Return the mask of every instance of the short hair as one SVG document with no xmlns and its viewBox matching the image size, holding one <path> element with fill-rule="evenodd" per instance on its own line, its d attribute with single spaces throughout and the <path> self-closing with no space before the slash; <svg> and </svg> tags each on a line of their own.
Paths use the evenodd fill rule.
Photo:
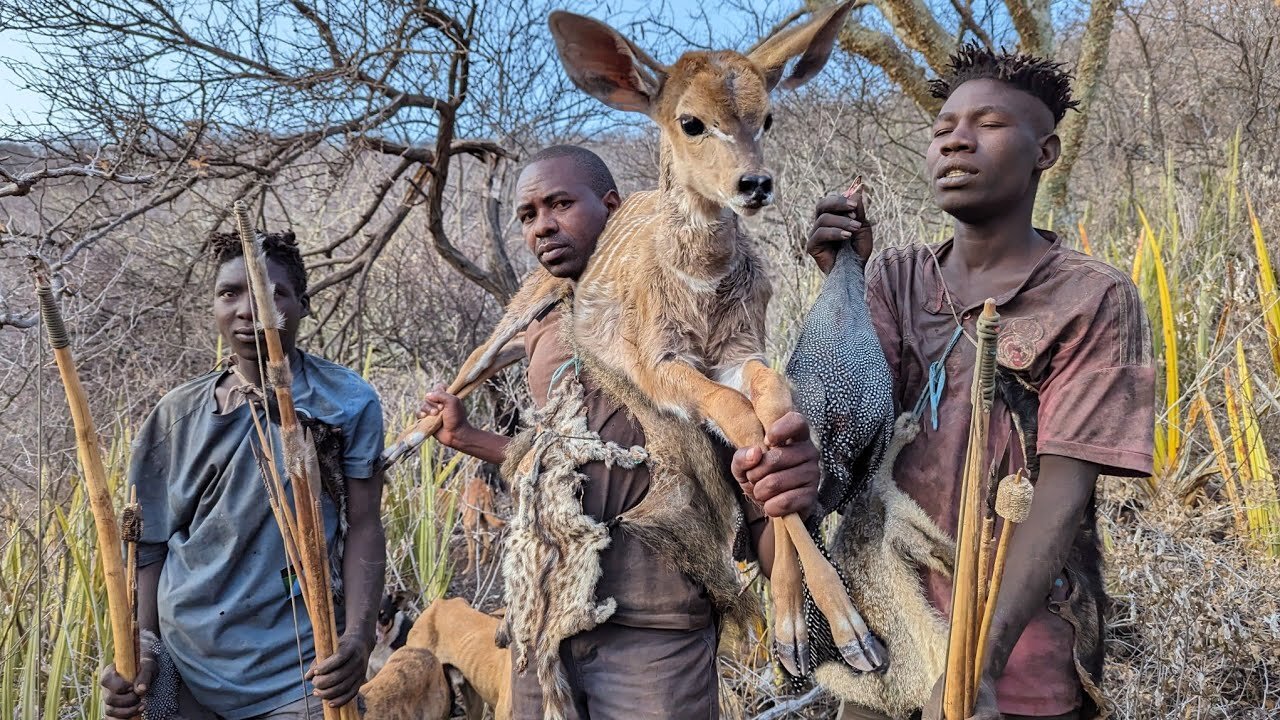
<svg viewBox="0 0 1280 720">
<path fill-rule="evenodd" d="M 1061 122 L 1067 110 L 1077 108 L 1079 102 L 1071 97 L 1071 75 L 1063 70 L 1063 64 L 1025 54 L 1013 54 L 1003 48 L 998 52 L 971 42 L 962 46 L 950 57 L 947 71 L 939 78 L 930 81 L 930 90 L 933 97 L 945 100 L 963 83 L 977 79 L 993 79 L 1006 83 L 1031 95 L 1043 102 L 1053 115 L 1055 124 Z"/>
<path fill-rule="evenodd" d="M 567 158 L 574 162 L 593 191 L 601 198 L 610 191 L 617 191 L 617 185 L 609 168 L 597 154 L 581 146 L 562 144 L 544 148 L 532 156 L 523 168 L 527 168 L 540 161 Z"/>
<path fill-rule="evenodd" d="M 305 300 L 307 296 L 307 279 L 305 265 L 293 231 L 267 233 L 262 235 L 264 253 L 268 259 L 278 262 L 285 268 L 299 298 Z M 239 235 L 234 233 L 214 233 L 210 239 L 210 251 L 217 267 L 244 255 Z"/>
</svg>

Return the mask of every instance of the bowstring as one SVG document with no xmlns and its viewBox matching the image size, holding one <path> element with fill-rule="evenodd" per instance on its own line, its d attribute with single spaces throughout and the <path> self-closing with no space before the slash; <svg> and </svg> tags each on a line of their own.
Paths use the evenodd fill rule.
<svg viewBox="0 0 1280 720">
<path fill-rule="evenodd" d="M 43 549 L 45 539 L 44 506 L 45 461 L 44 448 L 44 367 L 43 350 L 45 343 L 43 317 L 41 322 L 37 322 L 37 361 L 36 365 L 37 417 L 37 476 L 36 480 L 37 496 L 37 521 L 36 616 L 35 630 L 37 647 L 42 646 L 43 636 L 43 593 L 45 560 Z"/>
</svg>

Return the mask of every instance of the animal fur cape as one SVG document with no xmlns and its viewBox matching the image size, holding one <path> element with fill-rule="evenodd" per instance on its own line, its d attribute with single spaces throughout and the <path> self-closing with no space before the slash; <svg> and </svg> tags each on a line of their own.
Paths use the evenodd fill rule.
<svg viewBox="0 0 1280 720">
<path fill-rule="evenodd" d="M 500 646 L 512 646 L 514 667 L 523 672 L 531 663 L 543 692 L 545 718 L 562 719 L 569 694 L 558 651 L 562 641 L 607 621 L 617 607 L 613 598 L 597 598 L 595 591 L 601 573 L 600 554 L 610 543 L 610 527 L 582 513 L 580 490 L 586 478 L 578 469 L 584 462 L 601 461 L 629 468 L 645 462 L 650 470 L 650 489 L 638 505 L 611 521 L 653 550 L 658 557 L 705 587 L 717 612 L 725 622 L 742 624 L 757 611 L 753 595 L 742 592 L 732 556 L 735 534 L 742 522 L 735 490 L 710 439 L 700 427 L 660 412 L 627 380 L 603 367 L 573 342 L 566 301 L 560 338 L 576 351 L 579 365 L 565 371 L 549 391 L 548 403 L 534 415 L 532 425 L 511 442 L 503 468 L 516 504 L 504 553 L 506 615 L 497 635 Z M 646 447 L 621 448 L 588 429 L 580 373 L 585 373 L 616 401 L 628 409 L 644 431 Z"/>
</svg>

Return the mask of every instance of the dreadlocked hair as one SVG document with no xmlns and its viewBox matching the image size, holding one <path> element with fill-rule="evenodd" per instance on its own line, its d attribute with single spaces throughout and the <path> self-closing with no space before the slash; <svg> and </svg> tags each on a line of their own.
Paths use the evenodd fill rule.
<svg viewBox="0 0 1280 720">
<path fill-rule="evenodd" d="M 268 259 L 275 261 L 285 268 L 299 298 L 306 299 L 307 289 L 307 279 L 305 265 L 295 235 L 292 231 L 267 233 L 262 236 L 264 253 Z M 210 239 L 210 251 L 217 267 L 244 255 L 240 237 L 234 233 L 214 233 Z"/>
<path fill-rule="evenodd" d="M 950 58 L 947 70 L 942 77 L 930 81 L 930 90 L 933 97 L 945 100 L 963 83 L 977 79 L 994 79 L 1011 85 L 1040 99 L 1051 112 L 1056 124 L 1062 120 L 1067 110 L 1077 108 L 1080 102 L 1071 98 L 1071 75 L 1063 70 L 1064 64 L 1026 54 L 1011 53 L 1003 48 L 998 52 L 971 42 L 960 47 Z"/>
</svg>

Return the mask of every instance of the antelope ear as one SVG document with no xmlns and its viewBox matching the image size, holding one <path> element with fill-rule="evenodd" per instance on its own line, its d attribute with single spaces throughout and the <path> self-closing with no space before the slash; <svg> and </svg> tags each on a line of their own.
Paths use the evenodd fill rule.
<svg viewBox="0 0 1280 720">
<path fill-rule="evenodd" d="M 609 106 L 621 110 L 648 113 L 656 98 L 667 69 L 656 62 L 614 29 L 603 23 L 587 17 L 563 11 L 555 11 L 550 14 L 548 22 L 562 62 L 570 78 L 578 88 Z"/>
<path fill-rule="evenodd" d="M 840 32 L 856 0 L 846 0 L 846 2 L 823 11 L 803 25 L 791 28 L 766 39 L 757 47 L 749 53 L 748 58 L 762 70 L 765 76 L 767 89 L 771 90 L 780 85 L 783 89 L 792 89 L 800 86 L 818 74 L 827 62 Z M 789 61 L 798 55 L 799 59 L 786 79 L 782 79 L 784 68 Z"/>
</svg>

